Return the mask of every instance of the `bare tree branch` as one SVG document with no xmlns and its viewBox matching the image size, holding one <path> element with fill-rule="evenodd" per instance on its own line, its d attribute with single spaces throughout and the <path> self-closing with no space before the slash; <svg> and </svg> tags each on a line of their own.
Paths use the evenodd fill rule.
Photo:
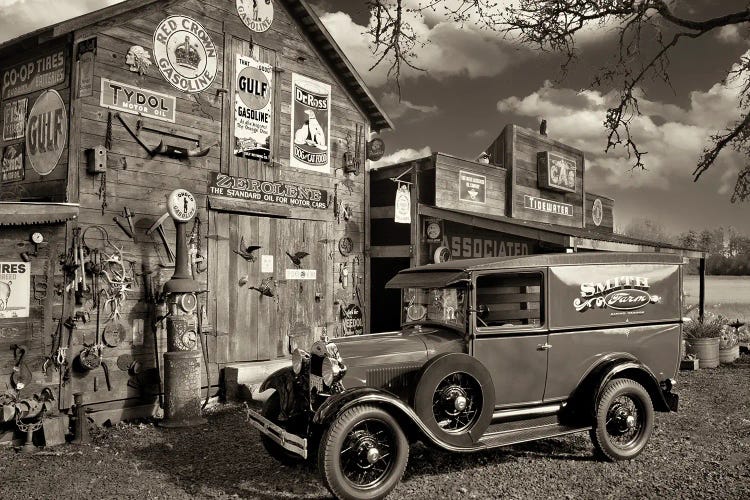
<svg viewBox="0 0 750 500">
<path fill-rule="evenodd" d="M 726 26 L 750 26 L 750 2 L 744 9 L 707 19 L 691 19 L 678 14 L 672 9 L 675 2 L 668 0 L 519 0 L 504 9 L 494 0 L 374 0 L 369 0 L 369 7 L 375 23 L 370 31 L 374 40 L 373 46 L 377 59 L 373 67 L 389 63 L 388 76 L 395 79 L 400 92 L 401 70 L 405 67 L 418 69 L 414 62 L 415 47 L 427 41 L 419 39 L 405 17 L 435 12 L 461 25 L 469 21 L 483 29 L 494 31 L 500 35 L 513 38 L 540 51 L 560 53 L 566 58 L 561 68 L 564 75 L 577 57 L 576 36 L 586 28 L 615 29 L 619 31 L 619 49 L 612 64 L 601 69 L 592 81 L 592 86 L 613 85 L 619 88 L 617 104 L 607 110 L 604 125 L 606 132 L 606 152 L 621 145 L 632 161 L 631 168 L 645 168 L 644 157 L 647 153 L 639 148 L 637 138 L 633 137 L 633 120 L 640 115 L 638 96 L 644 83 L 649 79 L 659 79 L 671 88 L 669 69 L 669 53 L 680 44 Z M 742 81 L 738 107 L 745 115 L 723 133 L 713 134 L 711 144 L 705 147 L 693 175 L 695 181 L 715 163 L 722 151 L 729 145 L 750 160 L 750 122 L 748 118 L 750 102 L 750 58 L 743 58 L 727 78 Z M 732 201 L 750 199 L 750 164 L 739 174 Z M 656 50 L 650 54 L 644 40 L 656 40 Z"/>
</svg>

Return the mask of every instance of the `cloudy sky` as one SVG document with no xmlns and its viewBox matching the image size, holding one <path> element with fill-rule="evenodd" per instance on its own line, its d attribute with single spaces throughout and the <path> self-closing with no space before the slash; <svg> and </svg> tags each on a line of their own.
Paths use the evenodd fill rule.
<svg viewBox="0 0 750 500">
<path fill-rule="evenodd" d="M 720 83 L 730 68 L 750 47 L 750 28 L 724 29 L 697 40 L 686 40 L 671 55 L 671 89 L 658 82 L 647 82 L 641 100 L 642 117 L 635 120 L 633 128 L 640 147 L 649 152 L 645 159 L 648 170 L 632 172 L 622 150 L 604 154 L 605 138 L 602 124 L 606 110 L 614 100 L 609 88 L 586 90 L 597 70 L 612 58 L 618 32 L 608 27 L 588 30 L 581 38 L 579 60 L 563 80 L 559 70 L 562 59 L 554 55 L 535 52 L 466 23 L 462 28 L 448 21 L 438 12 L 409 20 L 426 45 L 415 48 L 417 65 L 426 71 L 408 71 L 403 75 L 401 101 L 384 67 L 368 71 L 374 60 L 364 35 L 370 19 L 363 0 L 310 0 L 325 24 L 395 123 L 397 131 L 383 133 L 389 160 L 402 159 L 438 151 L 472 159 L 497 137 L 505 124 L 514 123 L 536 130 L 541 116 L 547 119 L 549 136 L 583 150 L 587 158 L 587 190 L 615 198 L 615 219 L 618 227 L 625 227 L 632 219 L 647 218 L 663 224 L 668 232 L 730 225 L 750 235 L 750 203 L 729 203 L 736 173 L 748 161 L 729 151 L 695 184 L 690 176 L 708 136 L 737 117 L 737 86 Z M 0 42 L 34 29 L 117 2 L 112 0 L 0 0 Z M 696 19 L 712 17 L 746 7 L 747 0 L 692 0 L 680 2 L 683 14 Z"/>
</svg>

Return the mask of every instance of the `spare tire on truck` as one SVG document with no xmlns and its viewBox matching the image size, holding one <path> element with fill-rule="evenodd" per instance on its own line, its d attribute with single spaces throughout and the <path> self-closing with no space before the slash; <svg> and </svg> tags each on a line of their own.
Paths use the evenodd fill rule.
<svg viewBox="0 0 750 500">
<path fill-rule="evenodd" d="M 495 395 L 491 376 L 486 368 L 475 358 L 463 353 L 448 353 L 432 359 L 422 368 L 414 394 L 414 409 L 426 426 L 441 440 L 453 446 L 469 447 L 475 444 L 488 428 L 492 418 Z"/>
</svg>

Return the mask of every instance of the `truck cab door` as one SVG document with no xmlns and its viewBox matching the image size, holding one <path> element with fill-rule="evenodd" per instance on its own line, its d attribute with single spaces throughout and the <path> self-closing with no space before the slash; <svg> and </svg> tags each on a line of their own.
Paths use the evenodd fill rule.
<svg viewBox="0 0 750 500">
<path fill-rule="evenodd" d="M 511 272 L 491 272 L 479 274 L 474 278 L 472 327 L 474 332 L 471 348 L 472 355 L 480 361 L 491 374 L 495 391 L 495 408 L 538 403 L 543 399 L 547 375 L 548 337 L 545 315 L 544 300 L 546 276 L 544 270 L 531 269 Z"/>
</svg>

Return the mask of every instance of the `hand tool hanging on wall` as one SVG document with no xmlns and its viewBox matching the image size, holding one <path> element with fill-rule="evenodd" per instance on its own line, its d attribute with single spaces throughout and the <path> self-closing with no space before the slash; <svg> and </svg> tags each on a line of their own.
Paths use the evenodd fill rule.
<svg viewBox="0 0 750 500">
<path fill-rule="evenodd" d="M 163 222 L 169 217 L 169 213 L 165 213 L 165 214 L 158 218 L 146 232 L 146 235 L 152 235 L 155 231 L 160 238 L 163 245 L 168 258 L 169 263 L 172 264 L 175 262 L 175 255 L 170 246 L 165 234 L 163 226 Z"/>
<path fill-rule="evenodd" d="M 134 238 L 134 228 L 132 220 L 132 215 L 129 211 L 127 207 L 124 207 L 122 216 L 125 220 L 123 221 L 120 216 L 114 216 L 113 220 L 128 237 L 132 239 Z"/>
<path fill-rule="evenodd" d="M 163 155 L 177 159 L 184 159 L 192 157 L 199 157 L 206 156 L 214 145 L 218 145 L 217 141 L 206 147 L 202 147 L 198 143 L 196 148 L 192 149 L 183 148 L 166 144 L 161 140 L 157 146 L 153 147 L 148 146 L 139 136 L 126 121 L 119 112 L 115 114 L 123 126 L 136 141 L 150 156 Z M 149 128 L 149 130 L 164 134 L 177 135 L 160 129 Z M 146 129 L 139 120 L 136 126 L 138 128 Z M 192 138 L 187 138 L 190 140 L 196 140 Z M 181 136 L 177 137 L 186 138 Z"/>
</svg>

